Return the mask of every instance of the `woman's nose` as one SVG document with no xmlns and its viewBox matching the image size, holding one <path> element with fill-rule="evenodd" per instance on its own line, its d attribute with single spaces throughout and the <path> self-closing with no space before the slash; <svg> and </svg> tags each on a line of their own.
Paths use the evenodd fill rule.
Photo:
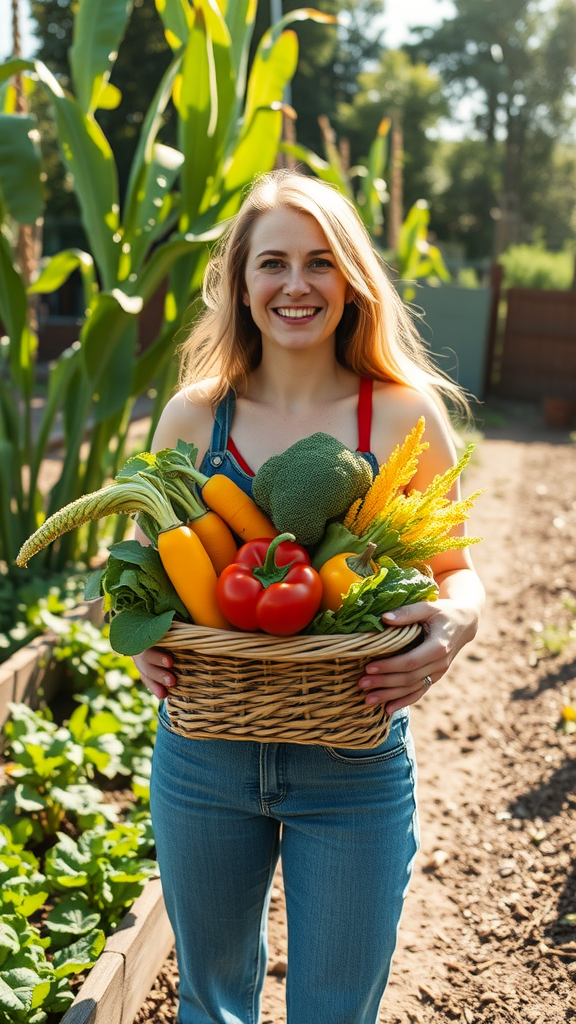
<svg viewBox="0 0 576 1024">
<path fill-rule="evenodd" d="M 310 285 L 306 278 L 305 272 L 301 268 L 293 267 L 290 270 L 283 289 L 285 294 L 290 295 L 296 295 L 309 293 L 311 289 Z"/>
</svg>

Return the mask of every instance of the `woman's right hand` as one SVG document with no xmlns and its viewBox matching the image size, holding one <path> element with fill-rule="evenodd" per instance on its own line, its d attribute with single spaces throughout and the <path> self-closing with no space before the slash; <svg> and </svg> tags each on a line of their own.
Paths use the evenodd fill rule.
<svg viewBox="0 0 576 1024">
<path fill-rule="evenodd" d="M 151 693 L 160 699 L 166 698 L 169 689 L 175 682 L 175 677 L 170 671 L 173 664 L 172 656 L 166 651 L 158 647 L 153 647 L 132 658 L 140 674 L 142 682 Z"/>
</svg>

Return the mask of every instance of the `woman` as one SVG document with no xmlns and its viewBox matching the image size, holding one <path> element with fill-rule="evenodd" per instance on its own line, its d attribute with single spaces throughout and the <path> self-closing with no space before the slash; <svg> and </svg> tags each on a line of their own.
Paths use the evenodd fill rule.
<svg viewBox="0 0 576 1024">
<path fill-rule="evenodd" d="M 393 717 L 389 735 L 381 746 L 371 750 L 187 739 L 172 732 L 163 704 L 153 764 L 151 804 L 167 910 L 176 934 L 180 979 L 179 1024 L 256 1024 L 266 966 L 266 921 L 271 883 L 281 847 L 288 922 L 287 1012 L 289 1024 L 374 1024 L 387 980 L 403 901 L 418 843 L 413 747 L 408 728 L 408 708 L 442 677 L 457 652 L 475 636 L 484 592 L 465 548 L 436 556 L 431 563 L 441 594 L 436 603 L 418 603 L 384 616 L 390 624 L 423 623 L 427 638 L 416 650 L 371 663 L 358 683 L 368 703 L 382 702 Z M 410 485 L 421 490 L 456 461 L 452 433 L 440 393 L 459 399 L 458 389 L 435 371 L 351 204 L 328 185 L 298 174 L 275 171 L 257 181 L 205 276 L 205 314 L 184 347 L 182 387 L 165 408 L 155 435 L 154 450 L 176 445 L 179 437 L 198 446 L 204 473 L 226 473 L 250 493 L 252 475 L 268 458 L 310 434 L 323 430 L 362 453 L 376 471 L 423 414 L 429 446 Z M 174 681 L 168 653 L 154 649 L 135 659 L 147 688 L 162 699 Z"/>
</svg>

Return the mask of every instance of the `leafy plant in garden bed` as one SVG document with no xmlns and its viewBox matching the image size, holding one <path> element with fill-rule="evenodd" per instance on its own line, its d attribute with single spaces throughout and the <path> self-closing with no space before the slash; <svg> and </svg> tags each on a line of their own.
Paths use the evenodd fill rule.
<svg viewBox="0 0 576 1024">
<path fill-rule="evenodd" d="M 0 1019 L 8 1024 L 54 1024 L 74 999 L 74 978 L 91 967 L 103 949 L 106 934 L 117 925 L 150 876 L 156 874 L 156 863 L 148 858 L 154 844 L 149 812 L 149 775 L 156 723 L 155 700 L 143 687 L 137 685 L 133 662 L 110 651 L 106 634 L 89 623 L 60 619 L 47 613 L 49 625 L 59 634 L 56 657 L 65 664 L 77 706 L 65 723 L 58 724 L 47 707 L 36 712 L 22 705 L 13 705 L 11 718 L 5 728 L 10 760 L 5 765 L 6 783 L 0 796 L 0 986 Z M 122 813 L 118 804 L 108 802 L 97 782 L 113 787 L 131 785 L 129 808 Z"/>
<path fill-rule="evenodd" d="M 47 573 L 37 572 L 32 576 L 21 572 L 10 575 L 0 569 L 0 663 L 46 629 L 43 612 L 47 611 L 55 615 L 61 615 L 64 611 L 72 609 L 82 600 L 86 575 L 80 571 L 73 573 Z"/>
</svg>

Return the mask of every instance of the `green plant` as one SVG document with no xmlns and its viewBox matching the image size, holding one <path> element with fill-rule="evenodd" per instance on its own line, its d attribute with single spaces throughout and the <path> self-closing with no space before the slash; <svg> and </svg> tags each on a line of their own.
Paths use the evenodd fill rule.
<svg viewBox="0 0 576 1024">
<path fill-rule="evenodd" d="M 141 892 L 146 879 L 158 873 L 156 862 L 142 857 L 141 852 L 150 848 L 150 832 L 144 822 L 117 825 L 113 830 L 102 826 L 84 832 L 77 841 L 59 832 L 59 842 L 48 851 L 45 860 L 45 869 L 47 880 L 55 891 L 70 893 L 78 889 L 88 898 L 84 908 L 87 913 L 91 907 L 100 913 L 102 921 L 109 927 L 116 925 L 120 919 L 123 911 Z M 62 914 L 52 916 L 52 925 L 55 919 L 62 925 Z M 73 909 L 65 903 L 65 911 Z"/>
<path fill-rule="evenodd" d="M 10 575 L 5 571 L 0 571 L 0 663 L 46 628 L 41 615 L 45 610 L 57 616 L 76 606 L 81 599 L 86 580 L 86 573 L 59 573 L 51 574 L 45 571 L 41 571 L 30 578 L 24 571 Z"/>
<path fill-rule="evenodd" d="M 503 287 L 508 288 L 523 288 L 561 290 L 569 290 L 574 274 L 574 252 L 567 250 L 560 252 L 547 251 L 542 244 L 532 245 L 524 244 L 510 247 L 498 257 L 504 269 Z"/>
<path fill-rule="evenodd" d="M 99 928 L 82 937 L 81 941 L 57 952 L 51 962 L 46 956 L 46 947 L 50 945 L 50 938 L 41 938 L 38 929 L 31 925 L 21 916 L 15 914 L 0 917 L 0 1008 L 3 1024 L 43 1024 L 48 1018 L 49 1013 L 61 1013 L 69 1007 L 74 998 L 67 979 L 69 975 L 90 969 L 103 947 L 105 940 L 104 934 Z"/>
<path fill-rule="evenodd" d="M 32 142 L 33 120 L 10 112 L 10 89 L 0 92 L 4 113 L 0 117 L 0 224 L 0 312 L 9 340 L 0 369 L 0 555 L 10 567 L 23 540 L 39 526 L 44 514 L 37 478 L 56 413 L 63 411 L 66 453 L 61 475 L 49 495 L 48 515 L 82 494 L 98 489 L 106 477 L 114 474 L 121 459 L 134 399 L 156 381 L 157 400 L 153 426 L 174 385 L 173 340 L 183 322 L 191 320 L 211 242 L 220 236 L 255 174 L 273 167 L 282 126 L 282 95 L 297 66 L 298 40 L 287 24 L 308 19 L 330 23 L 335 19 L 309 9 L 292 11 L 262 37 L 247 75 L 248 58 L 257 4 L 252 0 L 165 0 L 159 7 L 173 57 L 144 119 L 121 213 L 116 166 L 109 143 L 94 115 L 98 109 L 117 105 L 121 95 L 108 82 L 131 7 L 115 0 L 83 0 L 76 13 L 70 59 L 73 95 L 68 95 L 42 61 L 10 60 L 0 68 L 0 84 L 18 72 L 25 73 L 28 88 L 43 88 L 54 106 L 63 161 L 74 182 L 90 252 L 68 249 L 50 258 L 27 295 L 56 291 L 76 269 L 82 276 L 86 312 L 77 343 L 59 359 L 50 376 L 46 405 L 36 438 L 32 436 L 31 402 L 37 341 L 30 325 L 24 279 L 14 265 L 6 216 L 21 224 L 33 224 L 42 212 L 39 156 Z M 42 557 L 53 570 L 76 558 L 85 562 L 97 551 L 98 527 L 94 524 L 72 533 Z M 136 317 L 166 278 L 168 282 L 163 324 L 155 342 L 142 354 L 136 355 Z M 158 134 L 170 99 L 178 114 L 178 150 L 158 142 Z M 81 444 L 90 419 L 94 423 L 88 458 L 81 459 Z M 116 539 L 123 535 L 126 519 L 120 518 Z M 13 392 L 20 396 L 24 411 L 21 417 Z"/>
<path fill-rule="evenodd" d="M 0 813 L 2 820 L 12 828 L 19 839 L 31 839 L 37 842 L 56 833 L 66 815 L 72 815 L 83 828 L 106 820 L 115 821 L 118 813 L 113 806 L 102 803 L 101 791 L 88 781 L 96 768 L 103 773 L 119 754 L 121 746 L 114 735 L 100 732 L 97 724 L 95 730 L 85 730 L 84 744 L 80 743 L 86 716 L 84 709 L 77 709 L 72 729 L 56 726 L 48 710 L 36 712 L 21 704 L 10 704 L 11 717 L 4 728 L 13 760 L 4 767 L 12 785 L 6 787 L 0 799 Z"/>
</svg>

